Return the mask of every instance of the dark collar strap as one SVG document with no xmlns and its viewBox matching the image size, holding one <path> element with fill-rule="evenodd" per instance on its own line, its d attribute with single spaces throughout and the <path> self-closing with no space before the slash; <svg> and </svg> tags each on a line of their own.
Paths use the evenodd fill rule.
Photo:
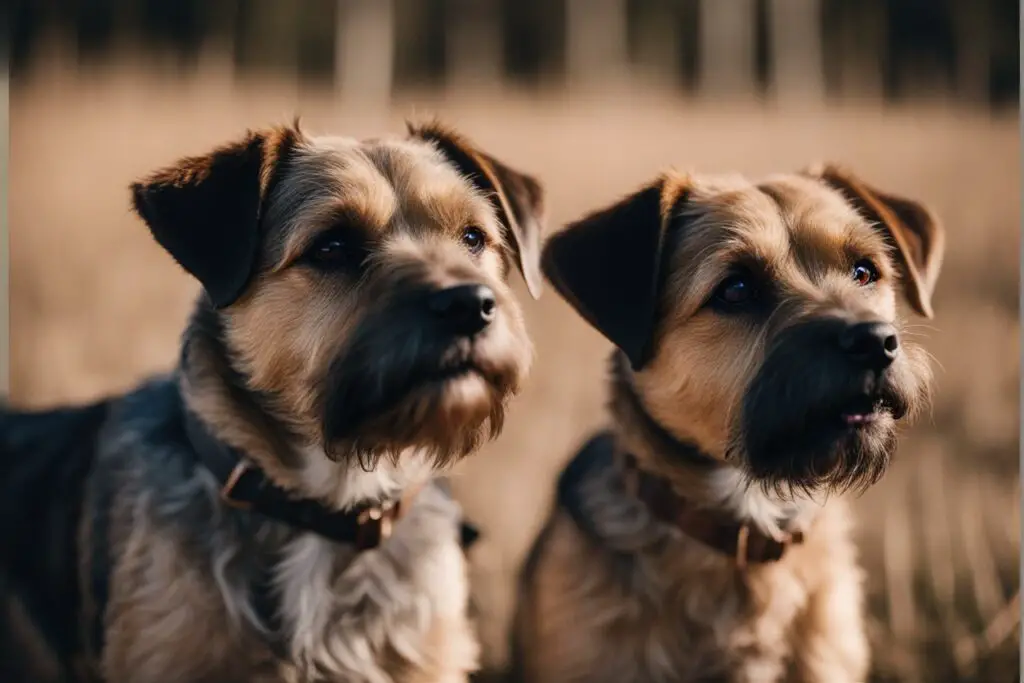
<svg viewBox="0 0 1024 683">
<path fill-rule="evenodd" d="M 400 500 L 369 504 L 347 511 L 334 510 L 315 500 L 295 498 L 289 492 L 270 481 L 263 472 L 242 453 L 215 438 L 191 411 L 185 410 L 186 434 L 201 463 L 210 470 L 221 484 L 221 498 L 228 505 L 242 509 L 248 509 L 300 529 L 312 532 L 339 543 L 353 544 L 361 550 L 373 549 L 390 536 L 394 523 L 399 519 L 420 489 L 410 491 Z"/>
<path fill-rule="evenodd" d="M 635 456 L 625 453 L 624 458 L 626 489 L 646 504 L 651 513 L 663 521 L 679 528 L 682 532 L 707 546 L 735 559 L 736 565 L 742 569 L 752 563 L 756 564 L 772 562 L 781 559 L 790 545 L 803 543 L 803 533 L 796 530 L 779 539 L 766 534 L 747 522 L 722 511 L 694 507 L 686 500 L 677 495 L 666 480 L 644 471 L 638 467 Z"/>
</svg>

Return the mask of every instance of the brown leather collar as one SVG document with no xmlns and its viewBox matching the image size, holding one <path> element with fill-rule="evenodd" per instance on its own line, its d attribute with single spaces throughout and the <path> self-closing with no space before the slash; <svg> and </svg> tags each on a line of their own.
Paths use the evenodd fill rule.
<svg viewBox="0 0 1024 683">
<path fill-rule="evenodd" d="M 623 456 L 626 489 L 641 500 L 656 517 L 679 528 L 682 532 L 707 546 L 733 558 L 738 568 L 744 568 L 749 564 L 769 563 L 781 559 L 790 545 L 803 543 L 803 533 L 799 531 L 789 533 L 783 538 L 778 539 L 766 534 L 747 522 L 722 511 L 694 507 L 690 502 L 676 494 L 666 480 L 644 471 L 638 467 L 635 456 L 627 454 Z"/>
<path fill-rule="evenodd" d="M 398 500 L 368 501 L 352 510 L 336 510 L 318 500 L 296 497 L 270 480 L 261 469 L 243 453 L 216 438 L 195 414 L 186 408 L 184 418 L 185 435 L 199 460 L 216 478 L 220 484 L 220 497 L 225 504 L 238 509 L 250 510 L 302 530 L 314 532 L 335 542 L 354 545 L 360 551 L 374 549 L 391 536 L 394 525 L 406 512 L 424 485 L 409 487 Z"/>
</svg>

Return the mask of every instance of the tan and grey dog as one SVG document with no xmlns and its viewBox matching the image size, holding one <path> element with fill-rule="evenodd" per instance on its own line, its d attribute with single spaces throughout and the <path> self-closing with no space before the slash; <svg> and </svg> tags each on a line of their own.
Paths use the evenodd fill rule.
<svg viewBox="0 0 1024 683">
<path fill-rule="evenodd" d="M 539 237 L 543 208 L 541 187 L 440 125 L 413 127 L 405 138 L 369 140 L 308 136 L 295 125 L 258 131 L 203 156 L 187 158 L 133 186 L 133 204 L 159 244 L 203 285 L 174 374 L 97 404 L 40 413 L 0 412 L 0 638 L 3 680 L 71 680 L 78 676 L 113 683 L 228 683 L 233 681 L 462 682 L 476 666 L 477 645 L 467 613 L 467 579 L 460 539 L 460 510 L 434 476 L 501 430 L 504 408 L 527 374 L 533 351 L 507 280 L 517 266 L 536 297 L 540 288 Z"/>
<path fill-rule="evenodd" d="M 584 218 L 550 240 L 542 259 L 544 273 L 580 315 L 616 345 L 611 372 L 611 431 L 595 436 L 562 472 L 554 511 L 524 568 L 514 641 L 518 679 L 532 683 L 621 683 L 813 681 L 823 683 L 864 681 L 870 660 L 862 616 L 861 579 L 842 493 L 866 489 L 883 475 L 896 447 L 896 425 L 926 405 L 930 376 L 927 354 L 903 334 L 895 303 L 899 285 L 917 313 L 931 317 L 930 299 L 943 256 L 943 231 L 922 205 L 875 189 L 839 167 L 824 167 L 756 182 L 738 179 L 668 174 L 615 205 Z"/>
</svg>

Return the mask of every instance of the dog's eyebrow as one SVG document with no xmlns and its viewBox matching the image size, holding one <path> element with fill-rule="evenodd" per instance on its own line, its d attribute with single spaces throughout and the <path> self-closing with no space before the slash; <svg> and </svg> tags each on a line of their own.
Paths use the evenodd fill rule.
<svg viewBox="0 0 1024 683">
<path fill-rule="evenodd" d="M 737 264 L 742 264 L 754 270 L 768 270 L 765 260 L 752 251 L 750 246 L 739 240 L 724 247 L 720 241 L 715 240 L 691 245 L 682 267 L 674 270 L 670 276 L 677 284 L 677 291 L 683 292 L 680 308 L 687 315 L 695 313 L 725 277 L 729 275 Z"/>
<path fill-rule="evenodd" d="M 457 202 L 452 202 L 443 198 L 432 197 L 421 203 L 420 208 L 424 210 L 440 224 L 446 232 L 456 233 L 466 227 L 472 226 L 481 230 L 490 243 L 501 243 L 503 239 L 497 217 L 490 203 L 485 200 L 478 202 L 474 199 L 467 199 Z"/>
<path fill-rule="evenodd" d="M 708 212 L 696 215 L 688 226 L 689 230 L 674 237 L 678 242 L 676 249 L 682 249 L 682 261 L 677 261 L 677 267 L 670 276 L 675 280 L 680 291 L 685 292 L 679 307 L 687 316 L 695 313 L 721 282 L 737 266 L 768 275 L 778 270 L 780 263 L 791 257 L 793 246 L 789 232 L 785 230 L 785 239 L 779 239 L 781 235 L 771 235 L 762 229 L 752 230 L 748 225 L 731 221 L 720 213 Z"/>
<path fill-rule="evenodd" d="M 847 224 L 844 230 L 844 240 L 847 248 L 856 249 L 867 251 L 879 250 L 888 251 L 888 246 L 879 229 L 880 225 L 867 221 Z"/>
<path fill-rule="evenodd" d="M 295 219 L 296 226 L 287 237 L 280 257 L 273 270 L 279 270 L 287 266 L 301 256 L 321 234 L 333 227 L 343 225 L 348 228 L 356 229 L 367 238 L 371 237 L 382 217 L 376 212 L 367 211 L 365 205 L 359 202 L 337 201 L 323 202 L 314 209 L 301 212 Z"/>
</svg>

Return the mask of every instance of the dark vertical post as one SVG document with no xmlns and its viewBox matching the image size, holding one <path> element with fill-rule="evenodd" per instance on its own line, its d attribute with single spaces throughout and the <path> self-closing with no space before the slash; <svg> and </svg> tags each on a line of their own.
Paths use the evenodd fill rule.
<svg viewBox="0 0 1024 683">
<path fill-rule="evenodd" d="M 388 101 L 392 90 L 394 46 L 394 5 L 392 0 L 338 0 L 336 44 L 335 82 L 343 97 L 381 104 Z"/>
<path fill-rule="evenodd" d="M 821 0 L 770 0 L 768 8 L 768 24 L 771 48 L 771 92 L 779 102 L 798 101 L 812 103 L 824 101 L 824 64 L 822 50 L 822 13 Z"/>
<path fill-rule="evenodd" d="M 755 0 L 700 0 L 700 29 L 699 90 L 702 95 L 750 97 L 755 93 L 756 85 L 754 50 L 755 46 Z"/>
<path fill-rule="evenodd" d="M 503 80 L 503 37 L 499 0 L 448 0 L 446 8 L 445 44 L 446 58 L 446 84 L 453 89 L 466 88 L 500 88 Z"/>
<path fill-rule="evenodd" d="M 611 82 L 624 80 L 628 74 L 628 62 L 625 0 L 566 0 L 566 67 L 567 85 L 587 88 L 605 86 Z"/>
</svg>

